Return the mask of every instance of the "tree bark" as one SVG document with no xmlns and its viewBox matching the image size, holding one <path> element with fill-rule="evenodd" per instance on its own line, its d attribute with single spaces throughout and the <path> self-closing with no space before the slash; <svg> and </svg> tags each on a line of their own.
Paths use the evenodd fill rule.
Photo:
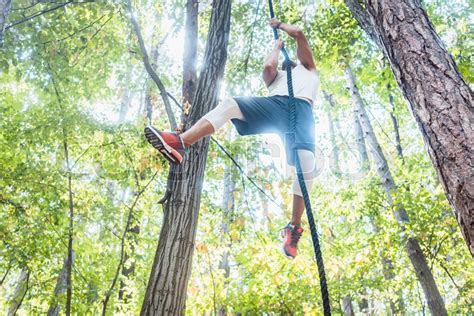
<svg viewBox="0 0 474 316">
<path fill-rule="evenodd" d="M 391 107 L 390 114 L 395 134 L 396 148 L 398 156 L 403 162 L 404 159 L 403 152 L 401 144 L 401 140 L 400 136 L 399 127 L 398 121 L 395 115 L 395 106 L 393 96 L 391 90 L 390 84 L 387 84 L 388 94 L 389 103 Z"/>
<path fill-rule="evenodd" d="M 129 238 L 129 243 L 130 243 L 128 251 L 125 251 L 124 256 L 124 260 L 122 268 L 122 277 L 120 281 L 119 293 L 118 294 L 119 299 L 123 300 L 126 302 L 132 295 L 125 290 L 126 286 L 125 280 L 128 280 L 135 272 L 136 264 L 135 266 L 135 261 L 132 260 L 129 265 L 129 267 L 127 263 L 134 252 L 138 237 L 140 233 L 140 228 L 139 223 L 128 229 L 128 235 L 133 234 Z M 134 217 L 131 221 L 135 221 Z"/>
<path fill-rule="evenodd" d="M 373 42 L 380 47 L 381 47 L 378 37 L 375 30 L 374 30 L 372 22 L 368 14 L 365 9 L 361 4 L 361 0 L 344 0 L 346 5 L 352 13 L 354 17 L 357 21 L 359 25 L 366 33 Z"/>
<path fill-rule="evenodd" d="M 205 138 L 190 147 L 183 164 L 171 166 L 171 172 L 169 182 L 171 186 L 171 194 L 164 206 L 164 218 L 157 249 L 141 311 L 141 315 L 185 315 L 186 290 L 191 269 L 192 255 L 193 254 L 202 187 L 209 143 L 209 138 Z M 208 37 L 202 71 L 197 85 L 193 103 L 185 127 L 189 127 L 203 115 L 216 106 L 220 83 L 225 67 L 230 26 L 231 0 L 214 0 Z"/>
<path fill-rule="evenodd" d="M 419 0 L 392 1 L 388 0 L 363 0 L 366 8 L 358 11 L 352 10 L 353 14 L 360 23 L 362 16 L 370 17 L 370 23 L 364 29 L 374 34 L 390 64 L 398 84 L 410 104 L 411 108 L 427 146 L 429 154 L 451 204 L 465 240 L 472 256 L 474 256 L 474 180 L 474 109 L 473 104 L 474 94 L 461 76 L 453 59 L 440 40 Z"/>
<path fill-rule="evenodd" d="M 148 124 L 152 124 L 153 118 L 153 105 L 151 99 L 152 98 L 151 91 L 151 87 L 147 84 L 145 88 L 146 89 L 145 94 L 145 111 Z M 170 127 L 172 124 L 173 123 L 170 123 Z"/>
<path fill-rule="evenodd" d="M 332 163 L 330 163 L 332 171 L 334 172 L 336 176 L 340 176 L 341 173 L 340 168 L 339 153 L 339 149 L 337 144 L 335 131 L 334 126 L 334 121 L 331 112 L 332 109 L 335 108 L 334 100 L 332 99 L 332 95 L 330 95 L 325 91 L 323 91 L 324 97 L 331 107 L 327 111 L 327 117 L 329 128 L 329 134 L 332 147 L 331 150 L 332 156 L 332 160 L 331 158 Z"/>
<path fill-rule="evenodd" d="M 397 189 L 386 159 L 377 139 L 367 114 L 351 68 L 348 66 L 345 73 L 348 86 L 352 97 L 353 103 L 366 139 L 369 145 L 369 149 L 376 165 L 377 171 L 385 191 L 388 203 L 395 208 L 394 215 L 402 229 L 404 229 L 404 224 L 409 222 L 409 217 L 402 205 L 394 205 L 393 195 Z M 444 303 L 426 259 L 419 245 L 419 242 L 413 237 L 409 237 L 405 246 L 409 258 L 415 270 L 418 280 L 422 287 L 432 315 L 447 315 Z"/>
<path fill-rule="evenodd" d="M 235 182 L 233 176 L 232 170 L 229 164 L 225 166 L 224 181 L 224 186 L 222 204 L 223 215 L 222 218 L 222 232 L 224 237 L 223 244 L 230 249 L 231 243 L 227 241 L 229 237 L 228 235 L 229 225 L 232 220 L 232 218 L 235 208 L 235 198 L 234 200 Z M 220 269 L 224 270 L 224 275 L 226 282 L 230 275 L 230 270 L 229 257 L 230 255 L 229 250 L 226 250 L 219 264 Z M 220 305 L 218 308 L 218 315 L 222 316 L 227 315 L 227 311 L 225 305 Z"/>
<path fill-rule="evenodd" d="M 353 115 L 354 129 L 356 141 L 357 149 L 359 154 L 359 158 L 362 166 L 362 169 L 366 174 L 370 167 L 370 164 L 367 151 L 366 143 L 359 119 L 359 117 L 358 112 L 354 108 Z"/>
<path fill-rule="evenodd" d="M 3 47 L 4 39 L 4 33 L 6 25 L 7 20 L 11 9 L 11 5 L 12 1 L 10 0 L 0 0 L 0 47 Z"/>
<path fill-rule="evenodd" d="M 50 304 L 47 315 L 50 316 L 58 316 L 60 311 L 60 306 L 59 302 L 60 300 L 60 296 L 62 295 L 66 292 L 67 288 L 67 271 L 68 261 L 67 257 L 64 261 L 64 264 L 61 270 L 55 287 L 54 294 L 53 298 Z M 73 251 L 72 261 L 73 260 L 74 261 L 75 256 Z"/>
<path fill-rule="evenodd" d="M 410 260 L 414 268 L 415 272 L 424 292 L 427 303 L 432 315 L 448 315 L 445 306 L 431 272 L 428 266 L 428 264 L 419 244 L 418 240 L 410 236 L 405 246 Z"/>
<path fill-rule="evenodd" d="M 346 316 L 354 316 L 355 314 L 353 309 L 352 300 L 350 295 L 346 295 L 343 299 L 342 301 L 342 305 L 343 315 Z"/>
<path fill-rule="evenodd" d="M 199 4 L 197 0 L 187 0 L 186 7 L 186 17 L 185 36 L 183 60 L 183 74 L 182 97 L 182 103 L 185 110 L 182 114 L 182 122 L 186 121 L 187 112 L 186 110 L 190 108 L 193 103 L 193 98 L 195 94 L 196 88 L 197 75 L 196 70 L 197 56 L 198 22 L 198 14 Z"/>
<path fill-rule="evenodd" d="M 20 273 L 15 291 L 13 296 L 11 300 L 10 299 L 9 308 L 7 314 L 8 316 L 12 316 L 16 315 L 19 309 L 28 290 L 28 286 L 30 273 L 27 269 L 22 269 Z"/>
</svg>

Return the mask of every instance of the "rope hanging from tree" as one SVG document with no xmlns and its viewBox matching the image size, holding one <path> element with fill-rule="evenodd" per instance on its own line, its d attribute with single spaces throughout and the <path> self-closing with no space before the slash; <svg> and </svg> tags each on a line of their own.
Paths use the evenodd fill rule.
<svg viewBox="0 0 474 316">
<path fill-rule="evenodd" d="M 303 174 L 296 148 L 293 151 L 293 155 L 299 184 L 303 195 L 304 203 L 309 224 L 315 256 L 318 268 L 319 277 L 324 311 L 324 315 L 331 315 L 329 294 L 326 279 L 325 271 L 319 238 L 313 215 L 311 203 L 304 180 Z M 286 66 L 289 101 L 290 113 L 290 125 L 291 137 L 294 138 L 296 131 L 296 112 L 292 80 L 292 63 L 284 46 L 281 50 L 284 57 Z M 270 17 L 273 18 L 275 17 L 272 0 L 269 0 Z M 279 36 L 277 29 L 273 28 L 274 39 L 277 40 Z M 291 141 L 291 139 L 286 139 L 286 141 Z"/>
</svg>

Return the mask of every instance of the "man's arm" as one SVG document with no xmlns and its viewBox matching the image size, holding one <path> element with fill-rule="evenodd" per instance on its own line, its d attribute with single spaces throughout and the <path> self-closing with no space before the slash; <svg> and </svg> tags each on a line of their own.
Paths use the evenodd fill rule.
<svg viewBox="0 0 474 316">
<path fill-rule="evenodd" d="M 296 26 L 280 22 L 278 19 L 270 19 L 270 26 L 276 28 L 280 29 L 284 31 L 291 37 L 295 39 L 297 43 L 297 54 L 298 58 L 303 65 L 309 70 L 315 70 L 316 66 L 313 58 L 311 49 L 307 40 L 302 30 L 297 27 Z"/>
<path fill-rule="evenodd" d="M 282 41 L 281 40 L 277 40 L 273 49 L 266 58 L 264 63 L 264 67 L 262 75 L 265 83 L 267 87 L 271 85 L 278 73 L 278 59 L 280 50 L 283 46 L 284 45 Z"/>
</svg>

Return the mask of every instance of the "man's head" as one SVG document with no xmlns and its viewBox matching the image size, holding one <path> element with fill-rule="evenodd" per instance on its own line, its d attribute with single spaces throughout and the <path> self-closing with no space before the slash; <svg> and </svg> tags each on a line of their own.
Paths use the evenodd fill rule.
<svg viewBox="0 0 474 316">
<path fill-rule="evenodd" d="M 285 71 L 286 71 L 286 61 L 283 61 L 281 67 L 282 70 Z M 297 65 L 297 63 L 293 61 L 290 61 L 292 69 L 296 67 Z"/>
</svg>

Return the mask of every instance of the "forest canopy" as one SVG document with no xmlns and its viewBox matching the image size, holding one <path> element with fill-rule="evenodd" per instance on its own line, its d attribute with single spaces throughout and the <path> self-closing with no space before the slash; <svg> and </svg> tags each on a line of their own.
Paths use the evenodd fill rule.
<svg viewBox="0 0 474 316">
<path fill-rule="evenodd" d="M 148 1 L 72 1 L 0 0 L 0 313 L 9 315 L 58 314 L 151 314 L 146 306 L 153 306 L 160 284 L 152 275 L 180 280 L 172 314 L 316 315 L 322 312 L 318 272 L 305 216 L 298 257 L 291 261 L 280 252 L 280 231 L 289 221 L 292 199 L 290 187 L 295 175 L 287 164 L 282 143 L 274 134 L 241 137 L 229 123 L 189 155 L 200 162 L 202 175 L 180 173 L 149 145 L 142 132 L 149 123 L 163 130 L 187 129 L 197 115 L 203 114 L 229 96 L 265 96 L 267 92 L 262 77 L 262 63 L 274 44 L 266 1 L 214 1 L 170 0 Z M 443 166 L 432 149 L 445 148 L 430 141 L 441 134 L 425 124 L 426 110 L 419 97 L 427 91 L 411 89 L 410 81 L 423 82 L 410 71 L 411 62 L 397 64 L 397 43 L 377 23 L 378 12 L 365 1 L 319 0 L 274 1 L 279 20 L 297 25 L 306 35 L 316 63 L 320 86 L 315 106 L 317 175 L 310 196 L 321 242 L 333 314 L 356 315 L 473 315 L 474 299 L 473 241 L 466 215 L 473 205 L 472 194 L 464 209 L 458 206 L 473 188 L 465 185 L 467 194 L 455 196 L 447 169 L 463 170 L 455 163 Z M 472 119 L 473 51 L 471 2 L 467 1 L 398 1 L 418 4 L 421 17 L 426 18 L 449 62 L 448 77 L 454 77 L 472 115 L 452 124 L 461 127 Z M 169 183 L 178 177 L 195 184 L 184 209 L 180 209 L 181 186 Z M 473 126 L 465 130 L 465 148 L 472 160 Z M 296 43 L 282 33 L 287 51 L 296 59 Z M 165 242 L 172 238 L 185 252 L 167 252 Z M 192 228 L 173 222 L 183 214 L 185 220 Z M 163 266 L 175 260 L 181 263 L 162 272 Z M 413 50 L 429 47 L 414 43 Z M 451 130 L 449 123 L 438 130 Z M 418 73 L 430 73 L 420 66 Z M 461 142 L 464 136 L 453 133 Z"/>
</svg>

